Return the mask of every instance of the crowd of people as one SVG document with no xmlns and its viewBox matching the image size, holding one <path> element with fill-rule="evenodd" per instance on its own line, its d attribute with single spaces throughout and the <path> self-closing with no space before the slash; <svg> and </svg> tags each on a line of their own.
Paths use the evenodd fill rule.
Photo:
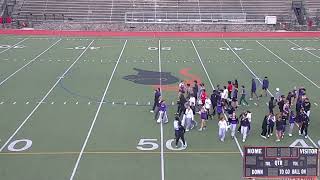
<svg viewBox="0 0 320 180">
<path fill-rule="evenodd" d="M 243 85 L 239 86 L 239 82 L 236 78 L 234 81 L 228 81 L 225 86 L 217 85 L 209 96 L 204 83 L 199 83 L 195 80 L 193 85 L 180 81 L 178 89 L 178 93 L 177 110 L 175 114 L 174 126 L 176 143 L 177 148 L 180 138 L 183 143 L 183 147 L 187 147 L 184 137 L 184 134 L 198 126 L 198 122 L 194 119 L 199 113 L 200 123 L 198 131 L 203 131 L 207 129 L 207 121 L 215 116 L 218 118 L 218 126 L 219 130 L 218 136 L 221 142 L 225 141 L 226 133 L 230 130 L 231 137 L 233 140 L 238 132 L 242 135 L 242 141 L 245 142 L 250 131 L 252 119 L 252 112 L 248 110 L 249 106 L 247 99 L 247 88 Z M 274 128 L 276 132 L 276 142 L 281 141 L 287 132 L 288 136 L 292 136 L 295 124 L 299 129 L 299 135 L 304 135 L 307 139 L 311 104 L 306 94 L 306 90 L 304 87 L 296 88 L 296 87 L 285 96 L 281 93 L 279 88 L 277 88 L 274 96 L 269 90 L 269 81 L 267 76 L 261 81 L 261 93 L 257 95 L 257 88 L 256 79 L 252 78 L 251 82 L 250 101 L 260 101 L 260 98 L 271 96 L 268 105 L 268 112 L 263 119 L 261 116 L 262 128 L 261 137 L 265 139 L 270 138 L 273 134 Z M 167 106 L 165 101 L 161 95 L 161 88 L 155 90 L 153 107 L 151 111 L 155 115 L 154 117 L 157 123 L 168 123 Z M 240 112 L 239 106 L 244 106 L 244 111 Z M 275 106 L 279 108 L 279 111 L 274 111 Z"/>
</svg>

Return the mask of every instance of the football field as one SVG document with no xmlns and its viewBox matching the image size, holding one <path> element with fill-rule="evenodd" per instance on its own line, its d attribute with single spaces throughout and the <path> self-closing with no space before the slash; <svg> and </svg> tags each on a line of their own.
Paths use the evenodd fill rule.
<svg viewBox="0 0 320 180">
<path fill-rule="evenodd" d="M 125 38 L 49 37 L 39 36 L 0 36 L 0 180 L 100 180 L 104 179 L 121 180 L 235 180 L 242 179 L 242 159 L 244 146 L 301 146 L 318 147 L 320 142 L 320 39 L 315 38 L 287 39 L 233 39 Z M 241 106 L 238 111 L 249 110 L 253 113 L 251 130 L 247 141 L 243 144 L 241 134 L 237 134 L 237 138 L 232 140 L 229 131 L 224 143 L 218 140 L 217 116 L 208 121 L 208 130 L 200 132 L 194 129 L 185 134 L 188 145 L 187 149 L 176 148 L 173 142 L 174 138 L 173 120 L 177 109 L 177 87 L 180 80 L 191 82 L 197 80 L 204 83 L 209 94 L 218 85 L 226 85 L 227 81 L 236 79 L 250 91 L 251 78 L 256 78 L 260 94 L 261 87 L 258 82 L 268 75 L 270 83 L 270 91 L 272 95 L 277 87 L 285 95 L 295 87 L 305 87 L 311 102 L 311 121 L 308 138 L 300 137 L 296 127 L 292 137 L 287 136 L 280 142 L 275 142 L 275 135 L 266 140 L 260 137 L 262 120 L 268 111 L 267 105 L 270 95 L 259 100 L 248 101 L 250 106 Z M 159 71 L 162 77 L 161 86 L 168 108 L 169 124 L 156 124 L 153 114 L 149 112 L 152 107 L 154 97 L 153 90 L 160 85 Z M 200 123 L 200 118 L 198 114 L 195 119 Z"/>
</svg>

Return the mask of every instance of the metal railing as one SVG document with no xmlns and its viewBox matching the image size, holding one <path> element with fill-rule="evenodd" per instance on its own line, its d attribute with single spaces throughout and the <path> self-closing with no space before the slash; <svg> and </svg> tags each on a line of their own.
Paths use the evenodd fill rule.
<svg viewBox="0 0 320 180">
<path fill-rule="evenodd" d="M 128 23 L 148 23 L 179 24 L 183 23 L 192 24 L 205 24 L 226 23 L 246 23 L 247 21 L 247 14 L 245 13 L 198 13 L 194 12 L 186 13 L 181 13 L 155 12 L 149 11 L 151 12 L 126 12 L 125 15 L 125 22 Z"/>
</svg>

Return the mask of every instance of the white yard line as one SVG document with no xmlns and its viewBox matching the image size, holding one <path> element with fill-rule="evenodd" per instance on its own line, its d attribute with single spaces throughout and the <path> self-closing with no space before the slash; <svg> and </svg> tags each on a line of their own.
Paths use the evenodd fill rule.
<svg viewBox="0 0 320 180">
<path fill-rule="evenodd" d="M 255 77 L 256 78 L 258 78 L 253 72 L 245 63 L 241 58 L 231 47 L 230 45 L 229 47 L 229 44 L 225 42 L 226 44 L 230 49 L 237 57 L 245 66 Z M 308 135 L 308 138 L 312 144 L 316 147 L 318 147 L 310 137 Z M 269 89 L 267 90 L 270 95 L 270 96 L 274 96 L 273 95 L 269 90 Z M 260 79 L 258 79 L 260 83 L 261 85 L 262 83 Z"/>
<path fill-rule="evenodd" d="M 214 91 L 214 87 L 212 82 L 211 79 L 210 79 L 207 71 L 199 54 L 197 48 L 196 48 L 194 43 L 192 39 L 191 42 L 194 48 L 200 62 L 206 75 L 208 78 L 210 84 Z"/>
<path fill-rule="evenodd" d="M 93 39 L 91 42 L 86 48 L 76 59 L 68 68 L 58 79 L 48 92 L 45 95 L 41 100 L 35 107 L 31 112 L 24 120 L 20 125 L 9 138 L 2 146 L 0 149 L 0 152 L 4 151 L 3 150 L 7 145 L 19 131 L 29 119 L 36 111 L 39 107 L 53 90 L 58 84 L 61 80 L 70 70 L 77 62 L 87 50 L 91 45 L 94 41 Z M 55 44 L 59 42 L 60 40 L 55 43 Z"/>
<path fill-rule="evenodd" d="M 316 55 L 313 53 L 309 51 L 304 49 L 304 51 L 305 51 L 314 56 L 315 57 L 320 59 L 320 56 Z M 300 47 L 298 48 L 303 48 L 301 46 L 295 43 L 290 40 L 287 40 L 294 45 Z"/>
<path fill-rule="evenodd" d="M 292 69 L 295 71 L 311 83 L 315 86 L 320 89 L 320 86 L 318 85 L 306 76 L 301 72 L 291 65 L 276 54 L 265 46 L 258 41 L 256 41 L 260 46 L 261 44 L 261 46 L 272 54 L 280 60 L 287 65 Z"/>
<path fill-rule="evenodd" d="M 24 38 L 24 39 L 20 41 L 13 45 L 12 45 L 8 48 L 0 52 L 1 55 L 2 53 L 7 51 L 13 48 L 17 45 L 23 42 L 28 39 L 30 38 Z"/>
<path fill-rule="evenodd" d="M 161 140 L 160 144 L 161 154 L 160 152 L 161 160 L 161 180 L 165 180 L 164 165 L 164 150 L 163 145 L 164 147 L 163 128 L 163 122 L 161 122 L 160 125 L 160 136 Z M 159 38 L 158 43 L 158 56 L 159 68 L 160 88 L 161 96 L 162 94 L 162 79 L 161 74 L 162 70 L 161 61 L 161 42 Z"/>
<path fill-rule="evenodd" d="M 11 74 L 3 80 L 0 82 L 0 86 L 3 85 L 3 84 L 17 73 L 33 62 L 42 55 L 48 51 L 54 46 L 62 40 L 63 39 L 60 39 L 57 41 L 45 50 L 39 54 L 34 58 L 24 65 L 18 69 L 13 73 Z"/>
<path fill-rule="evenodd" d="M 100 101 L 99 105 L 93 120 L 87 135 L 81 149 L 71 175 L 70 178 L 70 180 L 73 180 L 74 177 L 79 165 L 81 159 L 85 149 L 88 141 L 90 137 L 96 121 L 100 111 L 103 103 L 106 96 L 106 94 L 109 88 L 115 72 L 118 66 L 119 62 L 121 58 L 127 43 L 127 39 L 124 44 L 122 49 L 115 66 L 114 67 L 114 68 L 108 82 Z"/>
<path fill-rule="evenodd" d="M 194 50 L 195 50 L 199 60 L 201 62 L 203 69 L 206 73 L 207 77 L 208 78 L 210 83 L 213 90 L 215 89 L 211 81 L 211 79 L 208 74 L 204 65 L 203 65 L 201 56 L 200 56 L 196 47 L 193 41 L 194 40 L 191 40 L 192 46 L 193 44 Z M 234 139 L 236 143 L 242 157 L 244 156 L 243 151 L 236 137 L 234 137 Z M 228 119 L 226 114 L 224 113 L 223 113 L 226 119 Z"/>
</svg>

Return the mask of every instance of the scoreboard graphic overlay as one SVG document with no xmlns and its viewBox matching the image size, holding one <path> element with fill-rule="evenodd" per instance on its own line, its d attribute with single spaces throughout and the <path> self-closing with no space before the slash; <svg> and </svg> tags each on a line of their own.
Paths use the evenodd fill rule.
<svg viewBox="0 0 320 180">
<path fill-rule="evenodd" d="M 290 147 L 245 147 L 245 151 L 243 161 L 244 178 L 316 178 L 318 175 L 319 153 L 317 148 Z"/>
</svg>

